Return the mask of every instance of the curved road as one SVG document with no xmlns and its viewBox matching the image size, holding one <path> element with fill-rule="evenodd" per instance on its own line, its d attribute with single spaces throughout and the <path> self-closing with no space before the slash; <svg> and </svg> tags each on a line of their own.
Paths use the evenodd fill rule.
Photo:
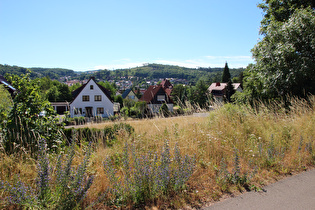
<svg viewBox="0 0 315 210">
<path fill-rule="evenodd" d="M 208 207 L 202 208 L 205 210 L 222 210 L 220 209 L 229 210 L 249 210 L 253 209 L 258 210 L 269 210 L 273 209 L 280 210 L 278 209 L 293 210 L 315 210 L 315 169 L 293 176 L 289 177 L 267 186 L 266 186 L 262 192 L 249 192 L 236 197 L 221 201 L 212 205 Z"/>
</svg>

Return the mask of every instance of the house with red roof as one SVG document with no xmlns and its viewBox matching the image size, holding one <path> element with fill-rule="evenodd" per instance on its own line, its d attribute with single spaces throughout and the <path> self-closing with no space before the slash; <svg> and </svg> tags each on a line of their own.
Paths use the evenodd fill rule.
<svg viewBox="0 0 315 210">
<path fill-rule="evenodd" d="M 161 82 L 162 89 L 163 88 L 164 89 L 166 93 L 170 96 L 173 88 L 173 86 L 169 80 L 165 79 Z"/>
<path fill-rule="evenodd" d="M 114 104 L 111 98 L 110 93 L 106 88 L 100 85 L 96 82 L 94 77 L 91 77 L 87 82 L 77 89 L 72 92 L 72 95 L 74 99 L 70 104 L 70 116 L 73 117 L 77 116 L 92 117 L 96 116 L 107 117 L 114 115 Z"/>
<path fill-rule="evenodd" d="M 153 85 L 151 86 L 147 89 L 139 100 L 140 101 L 144 101 L 146 102 L 148 107 L 152 114 L 153 113 L 158 113 L 161 106 L 165 103 L 171 113 L 173 110 L 173 106 L 174 104 L 170 96 L 162 85 L 162 84 L 158 85 Z"/>
</svg>

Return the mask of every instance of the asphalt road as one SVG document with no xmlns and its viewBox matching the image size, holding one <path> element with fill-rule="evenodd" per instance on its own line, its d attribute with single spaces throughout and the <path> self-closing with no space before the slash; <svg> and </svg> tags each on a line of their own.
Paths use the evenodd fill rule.
<svg viewBox="0 0 315 210">
<path fill-rule="evenodd" d="M 290 177 L 286 178 L 275 183 L 267 186 L 264 188 L 264 192 L 249 192 L 236 197 L 227 199 L 223 201 L 221 201 L 203 209 L 206 210 L 222 210 L 220 209 L 229 210 L 249 210 L 253 209 L 258 210 L 277 210 L 281 209 L 286 210 L 315 210 L 315 169 Z"/>
</svg>

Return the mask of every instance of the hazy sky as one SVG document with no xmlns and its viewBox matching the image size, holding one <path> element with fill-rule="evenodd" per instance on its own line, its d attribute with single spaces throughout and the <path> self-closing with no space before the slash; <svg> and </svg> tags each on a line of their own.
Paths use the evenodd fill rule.
<svg viewBox="0 0 315 210">
<path fill-rule="evenodd" d="M 262 1 L 249 0 L 127 0 L 12 0 L 0 0 L 0 64 L 16 65 L 26 67 L 55 67 L 72 69 L 78 71 L 83 71 L 97 69 L 113 69 L 140 66 L 144 63 L 153 63 L 168 64 L 191 67 L 224 67 L 225 62 L 228 62 L 230 68 L 239 67 L 244 67 L 253 62 L 250 51 L 258 41 L 260 22 L 262 18 L 262 12 L 256 5 Z"/>
</svg>

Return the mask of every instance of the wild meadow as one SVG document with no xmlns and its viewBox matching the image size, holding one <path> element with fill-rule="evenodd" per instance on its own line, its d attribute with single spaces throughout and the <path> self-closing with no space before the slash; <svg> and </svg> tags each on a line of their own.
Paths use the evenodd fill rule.
<svg viewBox="0 0 315 210">
<path fill-rule="evenodd" d="M 159 117 L 151 119 L 129 120 L 104 124 L 88 124 L 84 132 L 72 129 L 71 140 L 67 139 L 56 151 L 50 151 L 44 138 L 38 138 L 38 152 L 34 156 L 22 149 L 18 153 L 8 154 L 1 147 L 0 178 L 0 207 L 9 209 L 22 208 L 47 209 L 110 209 L 121 208 L 140 209 L 145 208 L 160 209 L 199 208 L 219 200 L 224 196 L 253 190 L 259 191 L 267 184 L 277 181 L 285 176 L 295 174 L 311 168 L 315 165 L 315 97 L 310 97 L 308 101 L 292 98 L 288 107 L 283 102 L 256 103 L 251 106 L 227 104 L 219 107 L 202 117 L 191 115 L 167 118 Z"/>
</svg>

